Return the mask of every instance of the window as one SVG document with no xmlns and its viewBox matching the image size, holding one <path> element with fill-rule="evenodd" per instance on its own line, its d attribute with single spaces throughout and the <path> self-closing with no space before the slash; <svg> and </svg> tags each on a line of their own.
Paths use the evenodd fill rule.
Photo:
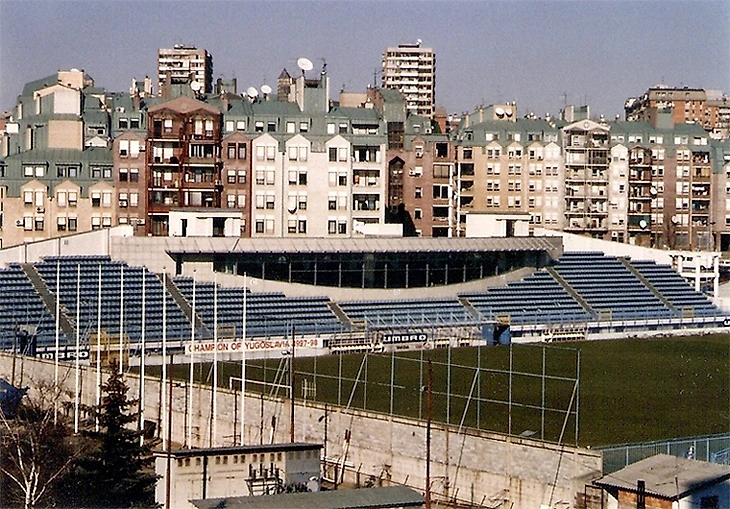
<svg viewBox="0 0 730 509">
<path fill-rule="evenodd" d="M 440 158 L 444 158 L 448 156 L 448 143 L 444 142 L 437 142 L 435 145 L 436 157 Z"/>
<path fill-rule="evenodd" d="M 94 230 L 99 230 L 101 227 L 101 217 L 97 216 L 92 216 L 91 219 L 91 229 Z"/>
<path fill-rule="evenodd" d="M 101 173 L 102 175 L 101 168 L 99 167 L 92 167 L 91 170 L 91 174 L 92 178 L 97 179 L 101 178 Z"/>
<path fill-rule="evenodd" d="M 240 120 L 236 122 L 236 130 L 241 131 L 245 131 L 246 127 L 245 122 Z"/>
<path fill-rule="evenodd" d="M 300 132 L 307 132 L 309 128 L 309 126 L 308 122 L 300 122 L 299 127 Z"/>
<path fill-rule="evenodd" d="M 449 199 L 449 185 L 434 184 L 433 187 L 433 199 Z"/>
<path fill-rule="evenodd" d="M 422 209 L 417 208 L 415 209 L 414 210 L 414 219 L 422 219 Z"/>
<path fill-rule="evenodd" d="M 336 233 L 337 223 L 335 220 L 328 220 L 328 233 L 330 234 L 334 234 Z"/>
<path fill-rule="evenodd" d="M 295 132 L 295 127 L 296 129 L 295 122 L 293 122 L 290 121 L 286 123 L 286 132 L 290 134 L 296 133 Z"/>
<path fill-rule="evenodd" d="M 307 196 L 305 195 L 299 195 L 298 199 L 297 206 L 299 210 L 306 210 L 307 208 Z"/>
<path fill-rule="evenodd" d="M 57 219 L 57 231 L 66 231 L 67 221 L 65 216 L 58 216 Z"/>
<path fill-rule="evenodd" d="M 122 208 L 127 208 L 128 206 L 128 193 L 119 193 L 119 207 Z"/>
<path fill-rule="evenodd" d="M 275 206 L 275 196 L 273 195 L 266 195 L 266 209 L 274 210 Z"/>
<path fill-rule="evenodd" d="M 450 168 L 448 165 L 440 164 L 435 164 L 433 167 L 433 178 L 449 178 L 450 172 Z"/>
<path fill-rule="evenodd" d="M 129 127 L 129 122 L 127 118 L 119 118 L 118 121 L 118 128 L 121 129 L 128 129 Z"/>
<path fill-rule="evenodd" d="M 347 223 L 344 221 L 339 221 L 338 224 L 338 233 L 341 234 L 346 234 L 347 232 Z"/>
<path fill-rule="evenodd" d="M 422 198 L 422 187 L 415 187 L 414 192 L 414 196 L 417 200 L 418 199 Z"/>
<path fill-rule="evenodd" d="M 91 197 L 92 207 L 100 207 L 101 205 L 101 193 L 99 192 L 92 192 Z"/>
<path fill-rule="evenodd" d="M 276 130 L 276 122 L 272 121 L 268 121 L 270 122 L 267 122 L 267 132 L 275 132 Z"/>
<path fill-rule="evenodd" d="M 247 179 L 247 171 L 245 170 L 238 170 L 238 183 L 241 184 L 245 184 Z"/>
<path fill-rule="evenodd" d="M 77 192 L 73 191 L 69 191 L 68 194 L 68 205 L 71 207 L 76 207 L 77 205 L 77 196 L 78 196 Z"/>
<path fill-rule="evenodd" d="M 236 178 L 236 171 L 234 170 L 228 170 L 227 173 L 227 183 L 231 184 L 235 184 L 237 179 Z"/>
<path fill-rule="evenodd" d="M 128 157 L 129 155 L 129 140 L 120 140 L 119 143 L 119 155 L 122 157 Z"/>
<path fill-rule="evenodd" d="M 128 180 L 128 169 L 124 168 L 123 168 L 119 170 L 119 181 L 122 182 L 127 182 Z"/>
<path fill-rule="evenodd" d="M 27 205 L 32 205 L 33 203 L 33 192 L 31 191 L 25 191 L 24 194 L 24 204 Z"/>
<path fill-rule="evenodd" d="M 238 143 L 237 148 L 237 153 L 238 159 L 244 159 L 244 161 L 247 157 L 247 145 L 244 143 Z"/>
<path fill-rule="evenodd" d="M 57 206 L 60 207 L 64 207 L 68 204 L 66 199 L 67 193 L 64 191 L 58 191 L 56 196 L 57 202 Z"/>
<path fill-rule="evenodd" d="M 110 207 L 112 202 L 112 193 L 110 192 L 104 192 L 102 195 L 102 205 L 105 207 Z"/>
<path fill-rule="evenodd" d="M 78 221 L 76 217 L 69 217 L 67 222 L 69 231 L 76 231 L 77 229 L 77 221 Z"/>
<path fill-rule="evenodd" d="M 225 131 L 228 132 L 232 132 L 235 130 L 235 126 L 234 121 L 230 120 L 227 120 L 225 123 Z"/>
<path fill-rule="evenodd" d="M 139 129 L 140 127 L 140 119 L 138 118 L 131 118 L 130 121 L 130 128 L 133 129 Z"/>
<path fill-rule="evenodd" d="M 264 122 L 262 121 L 256 121 L 255 124 L 255 132 L 259 133 L 264 131 Z"/>
<path fill-rule="evenodd" d="M 328 210 L 336 210 L 337 208 L 337 200 L 336 196 L 329 196 L 328 199 Z"/>
<path fill-rule="evenodd" d="M 337 160 L 337 153 L 338 149 L 335 147 L 329 147 L 328 152 L 328 160 L 331 162 L 336 162 Z"/>
<path fill-rule="evenodd" d="M 228 143 L 227 146 L 227 155 L 228 159 L 235 159 L 236 157 L 236 144 L 234 143 Z"/>
<path fill-rule="evenodd" d="M 133 207 L 137 207 L 138 205 L 138 200 L 139 194 L 137 193 L 130 193 L 130 206 Z"/>
<path fill-rule="evenodd" d="M 473 155 L 473 152 L 471 148 L 464 148 L 463 151 L 463 159 L 468 160 L 472 159 Z"/>
</svg>

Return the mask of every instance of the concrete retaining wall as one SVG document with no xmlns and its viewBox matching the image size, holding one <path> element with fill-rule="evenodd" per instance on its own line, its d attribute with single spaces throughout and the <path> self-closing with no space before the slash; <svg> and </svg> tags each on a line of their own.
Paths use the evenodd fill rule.
<svg viewBox="0 0 730 509">
<path fill-rule="evenodd" d="M 431 436 L 431 473 L 433 498 L 453 500 L 490 507 L 539 508 L 543 506 L 559 508 L 574 507 L 576 494 L 583 491 L 584 483 L 601 475 L 602 461 L 600 452 L 471 430 L 459 432 L 456 428 L 433 424 Z M 295 440 L 325 443 L 325 420 L 327 424 L 326 456 L 328 460 L 327 477 L 334 477 L 335 465 L 346 465 L 345 482 L 385 484 L 394 483 L 405 484 L 421 491 L 425 490 L 426 422 L 327 406 L 326 418 L 324 405 L 301 401 L 295 407 Z M 173 384 L 171 436 L 176 447 L 187 442 L 188 426 L 192 425 L 192 447 L 234 445 L 240 436 L 240 396 L 224 388 L 218 391 L 216 421 L 211 420 L 211 388 L 196 385 L 190 391 L 186 384 L 177 382 Z M 290 441 L 290 400 L 249 395 L 245 399 L 245 444 L 268 443 L 272 434 L 271 417 L 275 418 L 274 442 Z M 153 422 L 166 434 L 166 412 L 160 412 L 161 381 L 147 377 L 145 385 L 145 419 Z M 32 387 L 38 381 L 53 382 L 54 362 L 26 359 L 22 366 L 23 385 Z M 89 367 L 81 367 L 81 403 L 94 404 L 96 395 L 96 371 Z M 75 372 L 73 365 L 61 364 L 60 378 L 67 388 L 69 399 L 73 399 Z M 12 357 L 0 353 L 0 376 L 10 380 Z M 130 398 L 138 397 L 139 378 L 129 374 Z M 16 385 L 20 384 L 21 365 L 16 361 Z M 185 415 L 191 396 L 193 404 L 192 416 Z M 346 429 L 350 434 L 349 444 L 345 441 Z"/>
</svg>

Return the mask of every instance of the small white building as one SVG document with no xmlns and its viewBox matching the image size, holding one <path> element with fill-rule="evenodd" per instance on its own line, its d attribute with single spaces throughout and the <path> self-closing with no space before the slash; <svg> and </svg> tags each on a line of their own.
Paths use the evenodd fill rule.
<svg viewBox="0 0 730 509">
<path fill-rule="evenodd" d="M 506 213 L 492 212 L 488 213 L 476 212 L 470 212 L 466 214 L 466 237 L 474 238 L 497 237 L 524 237 L 529 236 L 529 229 L 530 213 Z"/>
<path fill-rule="evenodd" d="M 166 507 L 177 508 L 193 507 L 190 501 L 214 498 L 268 495 L 291 491 L 319 491 L 321 444 L 299 443 L 276 444 L 175 450 L 169 453 L 161 451 L 155 452 L 155 471 L 159 477 L 156 488 L 156 502 Z"/>
<path fill-rule="evenodd" d="M 240 237 L 243 222 L 242 211 L 235 209 L 193 208 L 186 208 L 182 209 L 171 209 L 169 213 L 169 236 L 178 237 Z"/>
<path fill-rule="evenodd" d="M 730 466 L 683 458 L 669 455 L 659 454 L 634 463 L 616 472 L 604 476 L 593 483 L 603 489 L 604 509 L 634 509 L 638 507 L 649 509 L 717 509 L 730 507 Z"/>
</svg>

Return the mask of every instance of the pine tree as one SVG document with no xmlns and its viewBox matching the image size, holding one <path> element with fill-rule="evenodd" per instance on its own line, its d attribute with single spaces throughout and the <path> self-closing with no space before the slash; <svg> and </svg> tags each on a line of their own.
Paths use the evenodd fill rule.
<svg viewBox="0 0 730 509">
<path fill-rule="evenodd" d="M 68 482 L 67 505 L 72 506 L 115 508 L 144 507 L 159 507 L 154 501 L 155 486 L 157 479 L 152 466 L 154 460 L 147 446 L 140 444 L 140 432 L 127 426 L 137 421 L 138 414 L 130 410 L 137 407 L 137 401 L 127 399 L 128 386 L 116 367 L 112 365 L 112 372 L 106 383 L 102 385 L 103 397 L 97 412 L 101 431 L 89 433 L 97 443 L 96 449 L 80 462 L 75 472 L 73 484 Z"/>
</svg>

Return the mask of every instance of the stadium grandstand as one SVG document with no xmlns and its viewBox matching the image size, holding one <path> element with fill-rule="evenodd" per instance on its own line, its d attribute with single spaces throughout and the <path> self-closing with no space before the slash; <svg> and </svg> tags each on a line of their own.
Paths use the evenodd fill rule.
<svg viewBox="0 0 730 509">
<path fill-rule="evenodd" d="M 58 342 L 62 358 L 70 358 L 78 340 L 87 357 L 96 344 L 103 344 L 110 350 L 122 341 L 132 358 L 139 356 L 143 337 L 147 353 L 157 351 L 163 338 L 172 352 L 182 353 L 192 341 L 239 340 L 244 333 L 247 341 L 301 339 L 308 341 L 301 355 L 315 355 L 343 351 L 385 351 L 391 349 L 584 339 L 638 335 L 674 334 L 682 332 L 725 328 L 727 316 L 668 265 L 598 252 L 566 252 L 554 259 L 535 253 L 529 257 L 534 265 L 524 277 L 489 287 L 486 279 L 473 281 L 469 291 L 459 291 L 460 285 L 440 284 L 442 296 L 368 297 L 371 290 L 359 289 L 361 299 L 350 299 L 328 294 L 328 286 L 313 286 L 320 296 L 288 295 L 284 292 L 254 291 L 252 283 L 262 281 L 229 274 L 224 286 L 218 280 L 226 275 L 213 272 L 207 279 L 181 275 L 170 275 L 103 255 L 53 255 L 28 263 L 11 262 L 0 270 L 0 349 L 50 356 Z M 481 264 L 473 258 L 479 244 L 465 244 L 471 265 L 461 264 L 462 282 Z M 450 260 L 452 268 L 459 265 L 459 256 L 447 257 L 444 251 L 434 254 L 431 264 Z M 530 266 L 510 266 L 517 274 Z M 492 261 L 501 259 L 491 251 Z M 402 270 L 419 270 L 405 265 Z"/>
</svg>

